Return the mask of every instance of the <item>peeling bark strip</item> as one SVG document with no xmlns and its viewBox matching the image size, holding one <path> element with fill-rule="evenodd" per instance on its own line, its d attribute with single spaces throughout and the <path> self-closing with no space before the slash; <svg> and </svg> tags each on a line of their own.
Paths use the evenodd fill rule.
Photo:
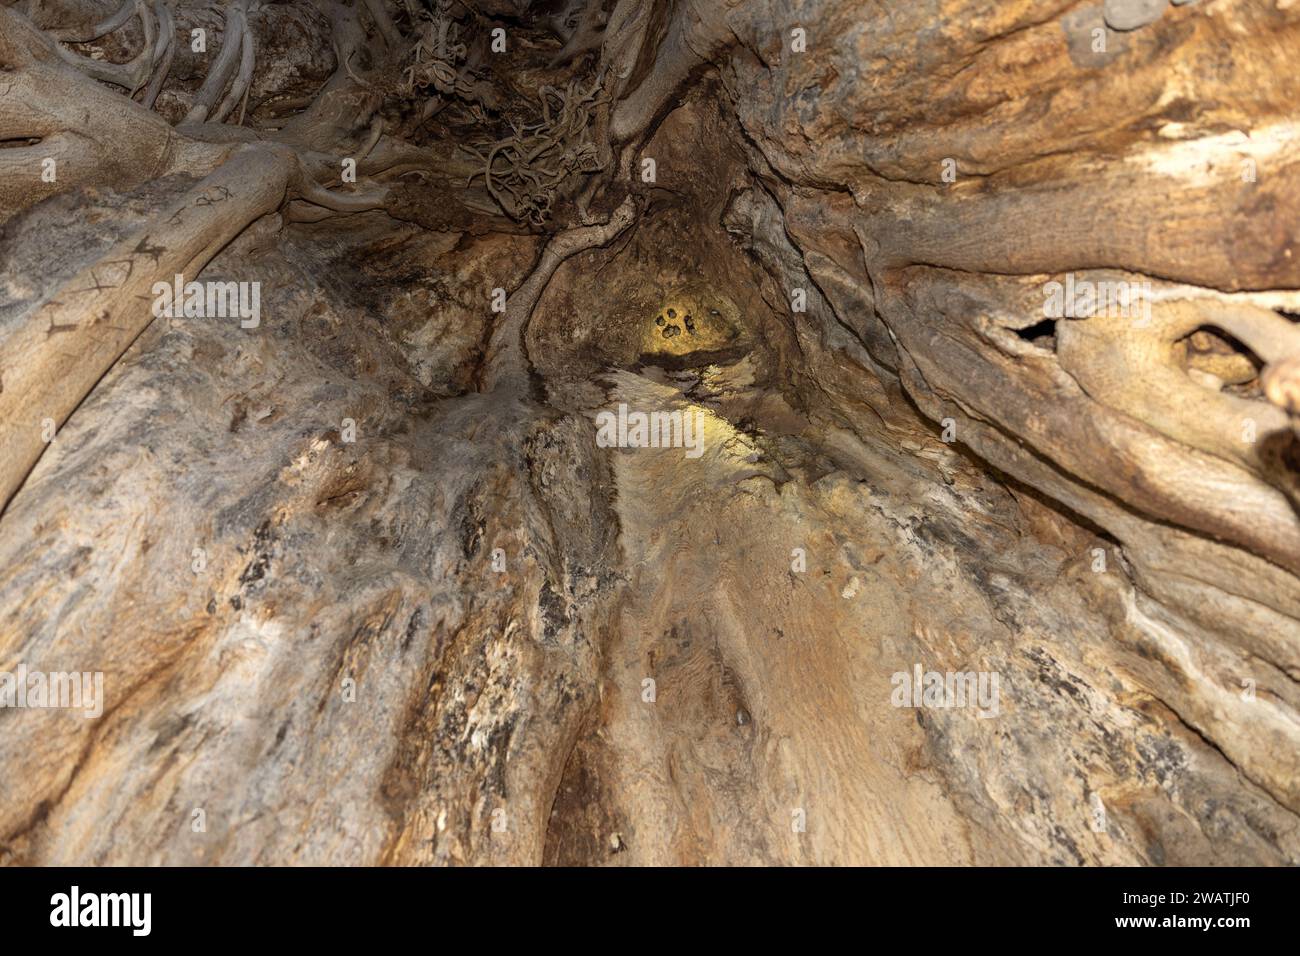
<svg viewBox="0 0 1300 956">
<path fill-rule="evenodd" d="M 0 864 L 1300 865 L 1300 70 L 1300 2 L 726 0 L 0 0 Z"/>
</svg>

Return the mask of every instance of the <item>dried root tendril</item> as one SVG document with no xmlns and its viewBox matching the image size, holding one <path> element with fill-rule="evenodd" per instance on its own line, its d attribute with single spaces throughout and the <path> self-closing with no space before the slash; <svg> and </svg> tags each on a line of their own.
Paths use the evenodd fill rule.
<svg viewBox="0 0 1300 956">
<path fill-rule="evenodd" d="M 483 168 L 471 176 L 467 184 L 482 175 L 488 192 L 506 214 L 516 220 L 541 225 L 547 218 L 563 183 L 572 175 L 599 172 L 604 168 L 598 149 L 591 137 L 591 114 L 603 102 L 601 81 L 599 77 L 588 90 L 582 90 L 575 80 L 564 90 L 549 86 L 541 88 L 541 122 L 521 127 L 512 124 L 511 136 L 469 148 L 483 163 Z"/>
</svg>

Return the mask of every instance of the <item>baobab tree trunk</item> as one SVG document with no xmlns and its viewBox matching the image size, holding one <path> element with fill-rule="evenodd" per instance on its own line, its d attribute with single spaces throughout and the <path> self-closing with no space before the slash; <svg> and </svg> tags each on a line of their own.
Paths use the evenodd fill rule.
<svg viewBox="0 0 1300 956">
<path fill-rule="evenodd" d="M 24 864 L 1297 864 L 1300 853 L 1300 152 L 1297 4 L 1226 0 L 1193 4 L 623 0 L 297 0 L 0 2 L 0 765 L 0 862 Z M 19 671 L 77 680 L 79 704 L 16 692 Z M 177 278 L 204 294 L 168 311 Z"/>
</svg>

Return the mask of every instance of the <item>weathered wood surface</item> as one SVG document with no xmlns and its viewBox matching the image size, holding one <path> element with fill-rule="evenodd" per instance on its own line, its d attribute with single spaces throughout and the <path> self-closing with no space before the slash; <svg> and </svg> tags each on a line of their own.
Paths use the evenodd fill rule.
<svg viewBox="0 0 1300 956">
<path fill-rule="evenodd" d="M 1297 516 L 1298 132 L 1300 5 L 1229 0 L 1178 5 L 1132 30 L 1107 29 L 1099 3 L 777 3 L 619 4 L 609 14 L 603 50 L 567 57 L 565 29 L 540 28 L 486 83 L 517 108 L 520 92 L 607 64 L 612 103 L 591 121 L 605 170 L 557 189 L 552 236 L 531 235 L 444 164 L 473 109 L 397 101 L 406 61 L 384 65 L 384 24 L 287 3 L 249 13 L 259 57 L 247 123 L 176 130 L 219 51 L 182 56 L 153 113 L 60 66 L 6 5 L 0 57 L 57 123 L 0 98 L 0 139 L 63 134 L 69 90 L 118 99 L 88 123 L 89 160 L 57 189 L 0 188 L 0 340 L 30 344 L 0 351 L 0 430 L 13 497 L 0 515 L 0 669 L 103 672 L 103 715 L 0 707 L 0 861 L 8 863 L 628 864 L 767 863 L 1295 864 L 1300 861 L 1300 522 Z M 262 320 L 163 317 L 51 359 L 71 334 L 38 335 L 34 315 L 83 327 L 95 317 L 67 294 L 213 184 L 217 176 L 246 207 L 207 230 L 170 236 L 151 270 L 262 284 Z M 598 446 L 597 415 L 620 406 L 701 414 L 702 451 Z M 1150 284 L 1151 317 L 1045 315 L 1046 287 L 1066 278 Z M 915 668 L 998 676 L 996 709 L 896 706 L 894 676 Z M 338 194 L 334 147 L 366 155 L 355 195 Z M 115 63 L 136 55 L 135 24 L 97 43 Z M 220 15 L 176 4 L 177 30 L 208 22 L 220 39 Z M 47 416 L 62 423 L 49 445 L 11 438 Z M 103 153 L 113 124 L 125 124 L 130 169 Z M 332 90 L 284 122 L 275 103 Z M 492 290 L 524 290 L 513 311 L 493 312 Z M 657 182 L 627 186 L 650 157 Z M 505 1 L 478 5 L 488 17 L 519 12 Z"/>
</svg>

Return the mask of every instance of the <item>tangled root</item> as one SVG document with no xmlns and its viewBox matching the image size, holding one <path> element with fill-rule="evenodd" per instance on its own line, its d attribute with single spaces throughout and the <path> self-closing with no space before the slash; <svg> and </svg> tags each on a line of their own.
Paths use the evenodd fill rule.
<svg viewBox="0 0 1300 956">
<path fill-rule="evenodd" d="M 483 169 L 471 176 L 467 185 L 480 175 L 484 178 L 487 190 L 505 213 L 513 219 L 540 225 L 547 219 L 564 182 L 572 175 L 599 172 L 606 167 L 590 132 L 592 113 L 604 101 L 600 77 L 584 92 L 574 80 L 564 91 L 548 86 L 541 88 L 542 121 L 522 127 L 512 126 L 512 134 L 506 138 L 470 149 L 483 163 Z"/>
</svg>

